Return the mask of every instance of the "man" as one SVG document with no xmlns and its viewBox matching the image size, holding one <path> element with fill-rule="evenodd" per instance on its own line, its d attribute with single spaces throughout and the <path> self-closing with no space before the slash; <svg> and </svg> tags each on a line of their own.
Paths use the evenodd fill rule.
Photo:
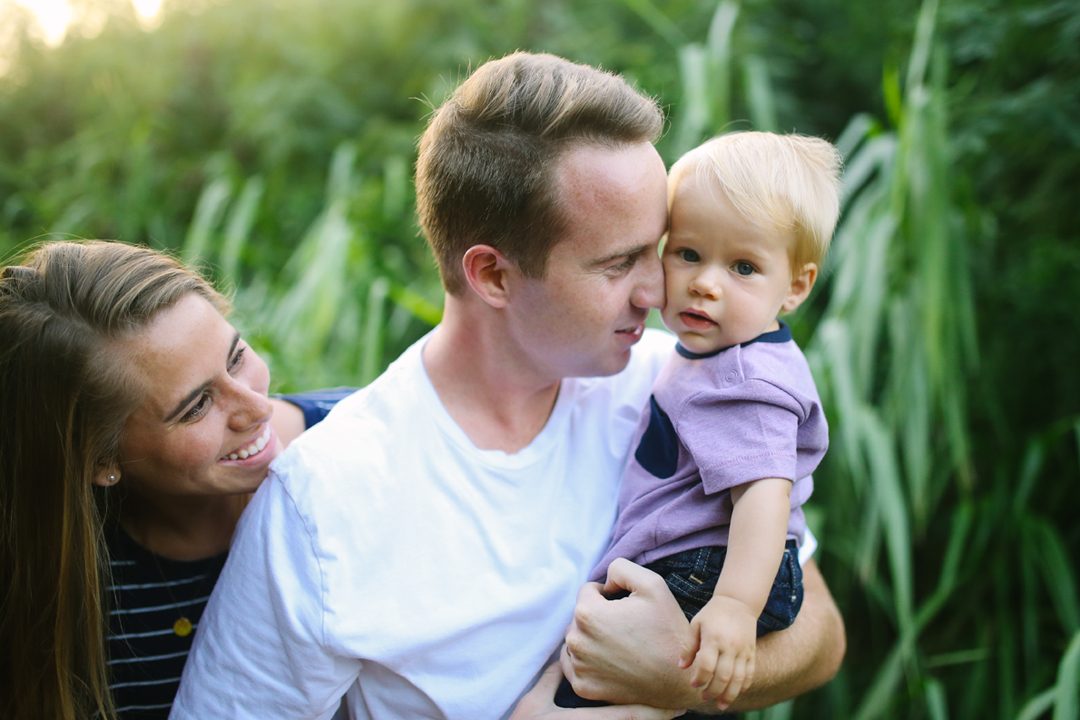
<svg viewBox="0 0 1080 720">
<path fill-rule="evenodd" d="M 588 585 L 574 617 L 577 590 L 604 549 L 614 519 L 618 478 L 652 381 L 673 346 L 668 336 L 643 331 L 647 311 L 664 301 L 657 247 L 667 223 L 665 167 L 652 146 L 663 125 L 655 103 L 633 91 L 620 78 L 550 56 L 519 53 L 481 66 L 436 113 L 422 139 L 416 177 L 421 222 L 435 253 L 447 293 L 443 323 L 283 454 L 245 513 L 219 584 L 202 620 L 172 717 L 331 717 L 343 695 L 353 718 L 505 718 L 574 623 L 563 666 L 585 696 L 682 708 L 699 702 L 676 663 L 686 622 L 660 579 L 626 562 L 614 567 L 613 576 L 634 595 L 611 603 Z M 777 701 L 828 679 L 838 663 L 844 644 L 836 610 L 811 563 L 804 610 L 787 643 L 762 649 L 759 705 Z M 530 695 L 516 717 L 555 710 L 546 699 Z M 565 717 L 612 717 L 610 709 L 569 711 Z M 619 645 L 643 637 L 648 645 Z"/>
</svg>

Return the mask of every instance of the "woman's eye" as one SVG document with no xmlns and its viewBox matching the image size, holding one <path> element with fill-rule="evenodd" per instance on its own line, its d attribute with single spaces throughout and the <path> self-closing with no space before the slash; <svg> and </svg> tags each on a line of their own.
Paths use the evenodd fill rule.
<svg viewBox="0 0 1080 720">
<path fill-rule="evenodd" d="M 181 419 L 182 422 L 190 422 L 196 420 L 205 414 L 210 402 L 209 393 L 203 393 L 196 404 L 187 411 Z"/>
<path fill-rule="evenodd" d="M 243 362 L 244 351 L 246 350 L 246 346 L 238 349 L 228 365 L 228 369 L 231 371 L 241 366 Z"/>
<path fill-rule="evenodd" d="M 689 249 L 682 249 L 676 252 L 683 261 L 691 263 L 698 263 L 701 259 L 700 255 L 695 250 Z"/>
<path fill-rule="evenodd" d="M 745 276 L 749 276 L 755 272 L 754 266 L 747 262 L 739 262 L 734 265 L 735 271 L 740 275 Z"/>
</svg>

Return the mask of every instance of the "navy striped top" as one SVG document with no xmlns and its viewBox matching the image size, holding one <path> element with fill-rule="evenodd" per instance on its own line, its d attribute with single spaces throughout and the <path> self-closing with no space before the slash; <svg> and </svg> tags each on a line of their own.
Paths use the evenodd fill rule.
<svg viewBox="0 0 1080 720">
<path fill-rule="evenodd" d="M 109 626 L 109 652 L 110 688 L 118 714 L 124 720 L 166 719 L 178 688 L 182 670 L 195 635 L 194 631 L 182 637 L 174 633 L 174 624 L 182 617 L 187 618 L 196 630 L 207 601 L 225 562 L 228 553 L 196 561 L 176 561 L 155 555 L 136 543 L 118 526 L 109 541 L 111 572 Z M 337 402 L 355 391 L 349 387 L 281 397 L 303 409 L 306 427 L 310 427 L 323 419 Z"/>
</svg>

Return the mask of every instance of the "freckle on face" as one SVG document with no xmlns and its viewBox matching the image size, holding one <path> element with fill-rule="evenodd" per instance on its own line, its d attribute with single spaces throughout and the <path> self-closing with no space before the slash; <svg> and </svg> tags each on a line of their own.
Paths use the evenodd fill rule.
<svg viewBox="0 0 1080 720">
<path fill-rule="evenodd" d="M 569 151 L 562 159 L 555 175 L 569 228 L 552 249 L 543 280 L 527 283 L 511 313 L 510 331 L 520 346 L 528 348 L 533 360 L 554 380 L 564 377 L 607 375 L 620 371 L 629 360 L 631 345 L 636 341 L 650 306 L 658 305 L 664 293 L 656 262 L 637 262 L 629 272 L 614 275 L 596 270 L 595 261 L 646 247 L 654 251 L 667 223 L 666 177 L 662 161 L 651 144 L 643 143 L 615 149 L 585 146 Z"/>
<path fill-rule="evenodd" d="M 117 356 L 126 359 L 144 391 L 141 403 L 125 425 L 121 468 L 128 486 L 136 493 L 166 495 L 232 494 L 253 491 L 264 478 L 276 444 L 265 455 L 266 462 L 248 467 L 227 466 L 218 460 L 255 440 L 263 431 L 271 409 L 266 397 L 270 376 L 265 364 L 249 347 L 245 349 L 240 363 L 233 364 L 235 331 L 213 306 L 203 298 L 192 293 L 158 314 L 146 328 L 119 346 Z M 166 421 L 183 398 L 206 383 L 209 397 L 205 413 L 192 421 Z"/>
</svg>

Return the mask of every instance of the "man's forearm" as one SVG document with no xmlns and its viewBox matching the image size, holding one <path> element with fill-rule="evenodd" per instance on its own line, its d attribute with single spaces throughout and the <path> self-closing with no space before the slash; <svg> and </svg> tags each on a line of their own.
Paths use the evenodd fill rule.
<svg viewBox="0 0 1080 720">
<path fill-rule="evenodd" d="M 689 671 L 679 670 L 677 662 L 688 625 L 662 579 L 649 571 L 624 561 L 616 561 L 609 570 L 609 593 L 617 589 L 633 590 L 633 597 L 607 602 L 594 586 L 586 586 L 579 597 L 579 603 L 563 654 L 563 669 L 579 694 L 588 698 L 672 708 L 691 708 L 703 713 L 718 713 L 713 703 L 700 704 L 700 694 L 689 685 Z M 811 560 L 804 568 L 804 603 L 792 627 L 760 639 L 758 650 L 758 664 L 753 685 L 728 710 L 751 710 L 781 702 L 825 683 L 836 673 L 846 647 L 841 617 L 815 564 Z"/>
<path fill-rule="evenodd" d="M 728 711 L 739 712 L 758 709 L 779 703 L 821 686 L 830 680 L 838 670 L 846 649 L 846 638 L 841 616 L 816 564 L 811 560 L 803 568 L 804 602 L 791 628 L 764 636 L 758 642 L 755 678 L 752 685 L 739 697 Z"/>
</svg>

